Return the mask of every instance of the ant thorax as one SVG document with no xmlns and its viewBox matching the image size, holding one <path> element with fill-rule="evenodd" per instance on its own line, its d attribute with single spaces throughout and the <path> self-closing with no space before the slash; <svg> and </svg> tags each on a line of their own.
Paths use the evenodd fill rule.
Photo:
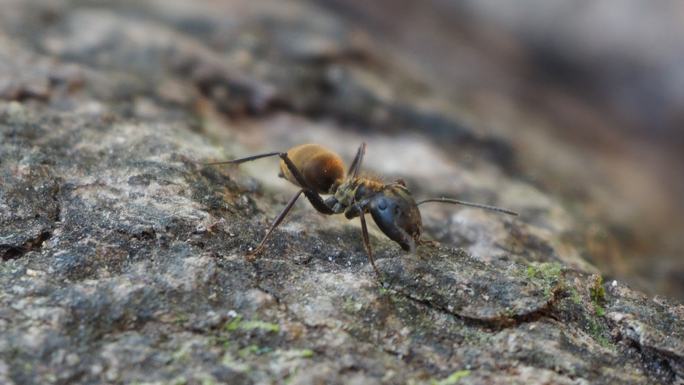
<svg viewBox="0 0 684 385">
<path fill-rule="evenodd" d="M 382 191 L 384 185 L 383 183 L 373 179 L 365 177 L 358 177 L 345 180 L 336 190 L 333 197 L 329 198 L 328 202 L 332 204 L 332 210 L 336 213 L 341 213 L 354 204 L 368 199 L 374 195 Z"/>
</svg>

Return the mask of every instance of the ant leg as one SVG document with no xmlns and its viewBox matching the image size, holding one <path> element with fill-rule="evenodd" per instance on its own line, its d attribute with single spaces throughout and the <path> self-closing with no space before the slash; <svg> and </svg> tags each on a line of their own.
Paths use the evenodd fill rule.
<svg viewBox="0 0 684 385">
<path fill-rule="evenodd" d="M 441 245 L 439 241 L 428 239 L 422 239 L 422 238 L 418 240 L 418 245 L 423 246 L 438 247 Z"/>
<path fill-rule="evenodd" d="M 273 152 L 255 155 L 254 155 L 243 158 L 227 161 L 204 163 L 204 165 L 214 165 L 237 164 L 272 156 L 278 156 L 283 159 L 292 174 L 303 189 L 303 192 L 314 208 L 321 213 L 329 215 L 334 214 L 334 212 L 325 202 L 321 196 L 308 186 L 303 176 L 285 152 Z"/>
<path fill-rule="evenodd" d="M 346 218 L 350 220 L 361 215 L 361 213 L 365 212 L 366 209 L 370 200 L 368 199 L 364 199 L 346 208 L 344 212 Z"/>
<path fill-rule="evenodd" d="M 275 219 L 271 225 L 267 233 L 256 248 L 256 249 L 248 254 L 246 258 L 250 261 L 254 261 L 265 245 L 265 243 L 269 238 L 272 233 L 282 221 L 286 216 L 294 205 L 297 200 L 300 196 L 304 190 L 299 190 L 291 199 L 285 207 L 281 212 Z"/>
<path fill-rule="evenodd" d="M 237 159 L 226 161 L 222 161 L 206 163 L 203 163 L 203 165 L 213 165 L 234 164 L 238 164 L 267 157 L 279 155 L 282 153 L 278 152 L 270 152 L 272 153 L 267 153 L 249 156 L 244 158 Z"/>
<path fill-rule="evenodd" d="M 353 177 L 357 177 L 361 167 L 365 153 L 366 147 L 366 143 L 362 143 L 359 148 L 355 157 L 350 166 L 347 174 Z"/>
<path fill-rule="evenodd" d="M 328 206 L 323 198 L 307 184 L 304 177 L 293 162 L 289 158 L 287 153 L 280 153 L 279 155 L 299 184 L 303 188 L 303 192 L 314 208 L 321 213 L 328 215 L 336 214 L 331 207 Z"/>
<path fill-rule="evenodd" d="M 360 217 L 362 228 L 362 232 L 363 240 L 367 253 L 370 262 L 375 272 L 378 279 L 382 278 L 381 277 L 380 273 L 375 264 L 370 244 L 369 238 L 366 221 L 365 220 L 365 216 L 363 212 L 361 212 Z"/>
<path fill-rule="evenodd" d="M 304 190 L 304 194 L 312 205 L 316 210 L 323 214 L 329 215 L 336 214 L 325 202 L 320 195 L 310 190 Z"/>
</svg>

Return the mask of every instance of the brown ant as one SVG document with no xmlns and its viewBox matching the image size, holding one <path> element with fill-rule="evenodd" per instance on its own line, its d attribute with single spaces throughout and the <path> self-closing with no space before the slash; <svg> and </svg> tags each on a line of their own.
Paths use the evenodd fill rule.
<svg viewBox="0 0 684 385">
<path fill-rule="evenodd" d="M 323 214 L 330 215 L 344 213 L 347 219 L 360 218 L 363 240 L 370 262 L 378 277 L 381 277 L 374 261 L 370 245 L 365 214 L 370 213 L 377 226 L 387 237 L 396 242 L 406 251 L 414 251 L 417 245 L 425 243 L 421 238 L 422 222 L 418 206 L 424 203 L 435 202 L 458 204 L 490 210 L 511 215 L 519 215 L 515 212 L 492 206 L 478 204 L 445 198 L 434 198 L 416 202 L 402 180 L 386 184 L 378 180 L 359 174 L 366 148 L 366 144 L 362 142 L 349 169 L 345 172 L 343 161 L 337 154 L 318 144 L 305 144 L 294 147 L 285 152 L 271 152 L 228 161 L 214 162 L 206 165 L 238 164 L 262 158 L 274 156 L 280 157 L 280 176 L 301 188 L 290 200 L 271 225 L 267 233 L 257 247 L 248 255 L 251 260 L 263 249 L 272 232 L 281 223 L 300 196 L 304 194 L 316 210 Z M 332 195 L 327 199 L 322 199 L 321 194 Z"/>
</svg>

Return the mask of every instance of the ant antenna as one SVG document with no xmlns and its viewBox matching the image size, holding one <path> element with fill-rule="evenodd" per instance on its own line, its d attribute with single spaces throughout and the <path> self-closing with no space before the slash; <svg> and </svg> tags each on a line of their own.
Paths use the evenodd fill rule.
<svg viewBox="0 0 684 385">
<path fill-rule="evenodd" d="M 456 204 L 478 208 L 502 213 L 514 216 L 520 215 L 516 212 L 498 207 L 494 206 L 487 205 L 468 202 L 447 198 L 441 197 L 443 198 L 436 198 L 428 199 L 418 202 L 417 205 L 430 202 L 436 202 Z"/>
</svg>

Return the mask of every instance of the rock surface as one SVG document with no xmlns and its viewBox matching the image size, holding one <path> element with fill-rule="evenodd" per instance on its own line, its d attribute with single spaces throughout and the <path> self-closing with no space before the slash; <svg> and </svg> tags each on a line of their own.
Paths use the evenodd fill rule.
<svg viewBox="0 0 684 385">
<path fill-rule="evenodd" d="M 515 154 L 505 141 L 487 136 L 466 125 L 410 73 L 389 61 L 368 36 L 358 36 L 327 11 L 305 2 L 198 2 L 190 8 L 181 1 L 117 2 L 115 6 L 89 2 L 0 0 L 0 43 L 0 384 L 134 383 L 161 384 L 317 384 L 549 384 L 684 383 L 684 306 L 638 294 L 619 282 L 602 282 L 597 270 L 582 258 L 583 245 L 572 236 L 582 227 L 560 201 L 520 178 L 508 167 Z M 378 282 L 367 261 L 357 223 L 321 216 L 301 201 L 254 264 L 244 260 L 294 189 L 275 177 L 276 161 L 265 160 L 237 168 L 205 167 L 198 162 L 279 149 L 307 141 L 325 143 L 348 160 L 362 140 L 369 143 L 367 169 L 386 177 L 403 177 L 417 196 L 453 195 L 512 208 L 523 214 L 516 220 L 474 210 L 426 206 L 422 212 L 427 235 L 441 242 L 408 255 L 375 229 L 371 235 L 383 283 Z"/>
</svg>

